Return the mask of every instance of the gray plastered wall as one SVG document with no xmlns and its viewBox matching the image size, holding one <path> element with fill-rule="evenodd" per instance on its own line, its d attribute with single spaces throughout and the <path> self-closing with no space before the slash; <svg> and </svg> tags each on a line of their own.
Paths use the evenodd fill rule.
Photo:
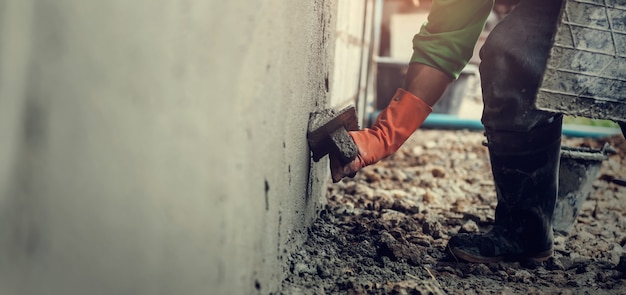
<svg viewBox="0 0 626 295">
<path fill-rule="evenodd" d="M 0 215 L 0 294 L 268 294 L 278 290 L 287 254 L 306 237 L 306 227 L 313 221 L 322 202 L 328 177 L 328 161 L 311 162 L 305 136 L 309 113 L 327 106 L 329 78 L 333 57 L 333 11 L 337 8 L 332 0 L 300 1 L 273 0 L 256 2 L 243 1 L 157 0 L 150 1 L 0 0 Z"/>
</svg>

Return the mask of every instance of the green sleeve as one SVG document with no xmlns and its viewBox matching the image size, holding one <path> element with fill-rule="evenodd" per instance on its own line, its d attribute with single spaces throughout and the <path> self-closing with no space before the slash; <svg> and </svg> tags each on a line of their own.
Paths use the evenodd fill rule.
<svg viewBox="0 0 626 295">
<path fill-rule="evenodd" d="M 429 14 L 428 20 L 421 28 L 420 32 L 413 37 L 413 54 L 411 58 L 411 63 L 420 63 L 428 65 L 444 72 L 456 79 L 472 57 L 473 50 L 493 6 L 494 0 L 434 0 Z"/>
</svg>

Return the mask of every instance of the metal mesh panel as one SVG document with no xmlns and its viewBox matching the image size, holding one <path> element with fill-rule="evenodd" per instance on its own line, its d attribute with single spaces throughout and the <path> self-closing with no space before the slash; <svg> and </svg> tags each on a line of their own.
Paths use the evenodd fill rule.
<svg viewBox="0 0 626 295">
<path fill-rule="evenodd" d="M 554 43 L 541 86 L 538 92 L 536 104 L 539 109 L 592 118 L 619 121 L 626 121 L 626 0 L 566 0 L 562 9 L 561 16 L 554 39 Z"/>
</svg>

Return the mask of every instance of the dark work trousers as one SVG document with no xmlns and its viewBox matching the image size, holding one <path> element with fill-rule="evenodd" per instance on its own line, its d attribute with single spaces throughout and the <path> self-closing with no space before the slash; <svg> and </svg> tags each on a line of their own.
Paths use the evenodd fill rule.
<svg viewBox="0 0 626 295">
<path fill-rule="evenodd" d="M 534 106 L 535 98 L 547 61 L 562 4 L 562 0 L 522 0 L 513 11 L 497 24 L 490 34 L 480 52 L 481 61 L 480 71 L 484 105 L 482 121 L 487 131 L 518 132 L 523 133 L 545 125 L 557 119 L 563 115 L 539 110 Z"/>
</svg>

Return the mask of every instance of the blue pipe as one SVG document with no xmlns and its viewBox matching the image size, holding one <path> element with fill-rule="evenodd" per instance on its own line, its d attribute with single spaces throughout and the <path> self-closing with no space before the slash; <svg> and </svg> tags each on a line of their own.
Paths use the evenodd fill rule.
<svg viewBox="0 0 626 295">
<path fill-rule="evenodd" d="M 434 113 L 431 113 L 427 118 L 422 125 L 422 128 L 443 129 L 454 129 L 452 130 L 463 129 L 479 131 L 484 130 L 484 126 L 479 119 L 460 118 L 454 115 Z M 588 126 L 564 124 L 562 130 L 562 134 L 569 137 L 579 137 L 598 138 L 612 136 L 617 134 L 621 134 L 621 130 L 618 128 L 596 127 Z M 369 122 L 374 122 L 380 113 L 380 111 L 375 111 L 377 112 L 370 113 Z"/>
<path fill-rule="evenodd" d="M 484 129 L 484 127 L 481 121 L 476 119 L 460 118 L 454 115 L 443 114 L 437 113 L 431 113 L 422 125 L 424 128 L 443 129 L 461 129 L 476 130 L 480 131 Z"/>
<path fill-rule="evenodd" d="M 563 135 L 571 137 L 583 137 L 598 138 L 607 137 L 619 134 L 622 134 L 621 129 L 617 128 L 600 127 L 577 125 L 563 124 L 563 132 L 562 130 Z"/>
</svg>

